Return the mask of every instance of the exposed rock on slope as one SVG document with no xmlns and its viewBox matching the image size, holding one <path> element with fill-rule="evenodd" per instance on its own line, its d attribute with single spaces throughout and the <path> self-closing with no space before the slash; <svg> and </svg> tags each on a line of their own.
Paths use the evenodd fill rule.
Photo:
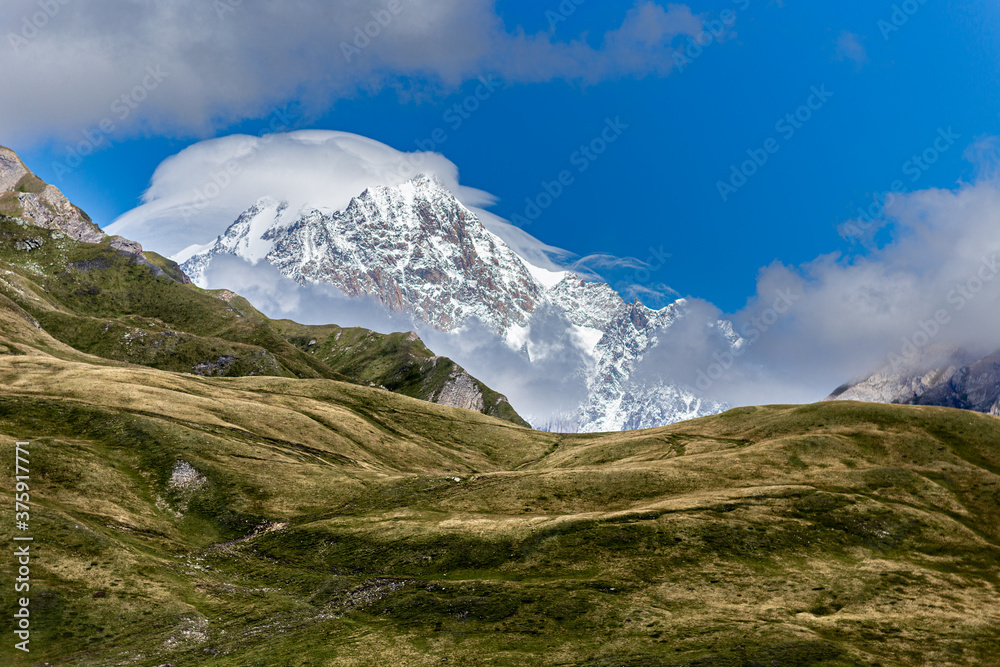
<svg viewBox="0 0 1000 667">
<path fill-rule="evenodd" d="M 482 411 L 484 406 L 483 395 L 470 376 L 461 369 L 455 369 L 450 375 L 447 382 L 434 399 L 435 403 L 477 411 Z"/>
<path fill-rule="evenodd" d="M 159 275 L 164 274 L 160 268 L 149 262 L 140 244 L 119 236 L 108 237 L 90 218 L 87 214 L 68 200 L 58 188 L 43 181 L 31 172 L 15 152 L 0 145 L 0 213 L 23 220 L 35 226 L 64 233 L 74 240 L 86 243 L 100 243 L 106 241 L 111 248 L 125 255 L 135 257 L 136 262 L 144 264 Z M 172 278 L 185 283 L 190 282 L 186 275 L 178 272 Z"/>
<path fill-rule="evenodd" d="M 39 227 L 62 231 L 75 240 L 91 243 L 98 243 L 106 236 L 83 211 L 71 204 L 59 189 L 41 180 L 28 169 L 13 150 L 0 146 L 0 213 L 24 219 Z"/>
</svg>

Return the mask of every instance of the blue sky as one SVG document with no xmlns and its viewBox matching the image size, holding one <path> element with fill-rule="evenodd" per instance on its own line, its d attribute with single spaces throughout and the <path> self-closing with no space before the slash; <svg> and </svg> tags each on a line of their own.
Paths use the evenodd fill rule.
<svg viewBox="0 0 1000 667">
<path fill-rule="evenodd" d="M 509 219 L 525 213 L 527 198 L 535 198 L 566 169 L 574 180 L 526 229 L 541 240 L 583 256 L 597 253 L 646 259 L 654 248 L 672 256 L 650 274 L 608 269 L 607 279 L 666 284 L 680 294 L 705 298 L 729 313 L 740 309 L 755 291 L 758 271 L 776 260 L 794 266 L 830 252 L 864 252 L 864 248 L 841 238 L 837 227 L 898 179 L 910 190 L 952 186 L 975 176 L 963 153 L 979 136 L 1000 135 L 1000 8 L 996 4 L 933 0 L 906 4 L 913 14 L 894 12 L 894 2 L 818 3 L 742 0 L 688 3 L 693 13 L 708 19 L 730 16 L 731 30 L 721 43 L 713 40 L 679 72 L 613 72 L 586 82 L 579 77 L 497 77 L 505 82 L 455 127 L 454 105 L 465 103 L 481 84 L 467 71 L 451 77 L 392 72 L 324 97 L 305 80 L 291 93 L 194 122 L 144 117 L 147 108 L 139 104 L 127 128 L 110 133 L 100 149 L 67 174 L 54 167 L 94 121 L 82 114 L 74 131 L 72 118 L 51 132 L 0 121 L 0 143 L 13 147 L 40 176 L 55 184 L 103 225 L 136 205 L 158 163 L 201 139 L 241 132 L 258 134 L 274 108 L 303 109 L 290 128 L 322 128 L 358 133 L 402 150 L 414 150 L 440 127 L 448 138 L 434 148 L 460 167 L 462 184 L 489 191 L 500 199 L 492 211 Z M 560 2 L 499 1 L 495 7 L 509 33 L 550 33 L 553 43 L 582 39 L 598 49 L 602 35 L 618 27 L 634 3 L 586 1 L 550 29 L 552 13 Z M 627 127 L 581 174 L 579 149 L 599 137 L 609 119 Z M 749 151 L 768 160 L 725 202 L 717 185 L 750 158 Z M 814 87 L 832 93 L 793 134 L 775 124 L 810 100 Z M 910 160 L 933 146 L 941 130 L 959 135 L 926 171 Z M 170 77 L 149 96 L 182 95 Z"/>
</svg>

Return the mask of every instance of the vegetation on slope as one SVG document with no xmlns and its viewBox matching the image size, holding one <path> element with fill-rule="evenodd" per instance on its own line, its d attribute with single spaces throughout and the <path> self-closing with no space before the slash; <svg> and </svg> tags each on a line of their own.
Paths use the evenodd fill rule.
<svg viewBox="0 0 1000 667">
<path fill-rule="evenodd" d="M 464 372 L 453 360 L 433 354 L 414 332 L 381 334 L 362 328 L 345 328 L 333 325 L 323 326 L 306 326 L 287 320 L 278 320 L 271 323 L 287 340 L 303 351 L 313 355 L 335 371 L 360 383 L 384 388 L 395 393 L 435 402 L 456 374 Z M 472 377 L 473 384 L 483 396 L 484 414 L 525 426 L 529 426 L 514 410 L 503 396 Z"/>
<path fill-rule="evenodd" d="M 602 435 L 558 435 L 530 431 L 471 412 L 437 406 L 377 389 L 319 379 L 194 377 L 135 367 L 100 366 L 51 356 L 11 342 L 22 354 L 0 354 L 0 439 L 31 440 L 36 562 L 33 650 L 28 665 L 431 665 L 765 665 L 980 665 L 1000 662 L 1000 610 L 995 603 L 1000 577 L 1000 423 L 993 417 L 944 409 L 860 404 L 751 408 L 651 431 Z M 4 587 L 3 602 L 10 609 L 13 593 Z M 16 661 L 8 642 L 0 650 Z"/>
</svg>

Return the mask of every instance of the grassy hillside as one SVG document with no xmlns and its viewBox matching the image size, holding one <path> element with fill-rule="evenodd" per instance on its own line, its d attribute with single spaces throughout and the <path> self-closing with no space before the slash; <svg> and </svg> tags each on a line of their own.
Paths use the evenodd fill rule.
<svg viewBox="0 0 1000 667">
<path fill-rule="evenodd" d="M 319 378 L 203 378 L 100 361 L 67 350 L 7 310 L 0 350 L 0 435 L 8 461 L 2 490 L 12 507 L 12 442 L 30 439 L 34 542 L 33 651 L 27 658 L 0 644 L 0 664 L 97 666 L 544 665 L 718 666 L 981 665 L 1000 663 L 1000 420 L 946 409 L 858 404 L 750 408 L 651 431 L 602 435 L 560 435 L 535 432 L 468 411 L 446 408 L 385 391 Z M 13 577 L 11 557 L 0 560 L 3 580 Z M 5 584 L 2 603 L 12 609 L 14 593 Z M 10 520 L 0 533 L 10 543 Z"/>
<path fill-rule="evenodd" d="M 174 263 L 148 251 L 144 258 L 118 252 L 109 243 L 87 244 L 13 218 L 0 216 L 0 294 L 57 340 L 81 352 L 111 360 L 147 366 L 163 370 L 224 377 L 265 376 L 335 379 L 389 388 L 419 399 L 435 400 L 456 364 L 440 358 L 440 369 L 430 365 L 431 353 L 418 341 L 401 341 L 405 335 L 389 336 L 357 329 L 341 342 L 321 332 L 336 328 L 320 328 L 323 356 L 307 345 L 293 345 L 287 338 L 299 342 L 304 335 L 313 336 L 306 328 L 289 322 L 274 323 L 252 307 L 245 299 L 227 291 L 206 292 L 190 284 Z M 504 398 L 476 381 L 485 398 L 484 413 L 526 426 Z M 362 336 L 364 344 L 359 346 L 351 339 Z"/>
</svg>

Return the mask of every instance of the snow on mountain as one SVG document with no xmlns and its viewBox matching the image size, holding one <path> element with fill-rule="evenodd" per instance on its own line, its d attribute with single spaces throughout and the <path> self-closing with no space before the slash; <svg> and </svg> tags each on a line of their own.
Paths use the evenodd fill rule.
<svg viewBox="0 0 1000 667">
<path fill-rule="evenodd" d="M 185 271 L 195 284 L 204 284 L 206 271 L 214 258 L 221 254 L 231 254 L 255 263 L 266 259 L 274 245 L 263 238 L 273 226 L 281 223 L 283 214 L 287 212 L 287 205 L 266 197 L 261 199 L 239 217 L 215 243 L 207 246 L 183 263 Z"/>
<path fill-rule="evenodd" d="M 660 310 L 652 310 L 639 303 L 622 303 L 607 320 L 600 340 L 592 353 L 594 364 L 587 376 L 589 399 L 577 414 L 564 416 L 563 424 L 581 432 L 595 432 L 647 428 L 716 413 L 727 409 L 725 404 L 705 398 L 685 387 L 675 385 L 666 378 L 637 380 L 636 373 L 646 354 L 660 342 L 661 337 L 669 336 L 671 326 L 685 315 L 686 302 L 682 299 Z M 576 313 L 596 319 L 595 311 L 587 309 Z M 598 290 L 599 283 L 590 283 L 596 287 L 589 291 L 604 296 L 604 290 Z M 715 324 L 721 328 L 730 324 L 725 322 Z"/>
<path fill-rule="evenodd" d="M 342 211 L 304 209 L 295 216 L 285 216 L 286 208 L 270 199 L 262 199 L 244 213 L 210 249 L 192 257 L 183 265 L 195 281 L 202 281 L 211 257 L 228 252 L 254 263 L 265 259 L 283 274 L 301 284 L 332 284 L 349 296 L 372 295 L 392 311 L 406 312 L 444 332 L 456 329 L 475 317 L 499 334 L 514 325 L 525 323 L 540 300 L 542 288 L 527 269 L 523 261 L 436 181 L 422 175 L 397 187 L 378 186 L 367 189 Z"/>
<path fill-rule="evenodd" d="M 294 212 L 286 204 L 264 197 L 247 210 L 212 244 L 192 256 L 181 266 L 196 283 L 204 285 L 209 265 L 219 255 L 233 255 L 254 264 L 265 261 L 299 285 L 333 285 L 350 297 L 370 295 L 390 310 L 403 313 L 440 331 L 454 332 L 477 320 L 534 362 L 548 354 L 547 340 L 541 344 L 532 336 L 533 315 L 543 306 L 554 309 L 568 324 L 567 334 L 587 361 L 577 370 L 587 387 L 588 399 L 574 411 L 552 417 L 538 426 L 590 432 L 651 427 L 717 412 L 726 407 L 665 379 L 640 382 L 634 376 L 646 353 L 669 333 L 671 325 L 686 314 L 683 300 L 657 311 L 638 303 L 628 303 L 607 283 L 585 282 L 571 272 L 546 270 L 528 263 L 488 229 L 436 179 L 420 176 L 395 187 L 371 186 L 340 211 L 306 207 Z M 728 323 L 717 323 L 734 347 L 742 343 Z M 517 406 L 530 415 L 530 406 Z"/>
</svg>

